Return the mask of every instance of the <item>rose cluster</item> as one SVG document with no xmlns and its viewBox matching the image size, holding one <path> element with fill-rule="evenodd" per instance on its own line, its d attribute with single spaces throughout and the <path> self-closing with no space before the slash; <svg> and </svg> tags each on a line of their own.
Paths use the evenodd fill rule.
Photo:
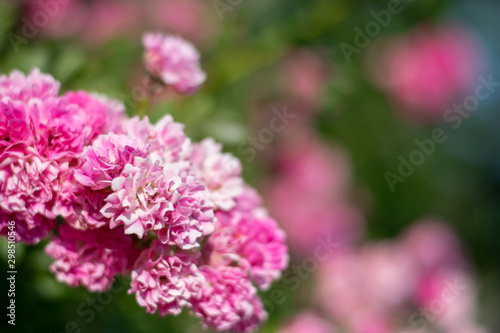
<svg viewBox="0 0 500 333">
<path fill-rule="evenodd" d="M 83 91 L 59 94 L 60 84 L 53 78 L 36 69 L 26 76 L 16 70 L 8 76 L 0 76 L 0 234 L 7 234 L 8 221 L 16 221 L 16 241 L 34 244 L 47 237 L 52 237 L 45 250 L 55 260 L 51 267 L 58 280 L 74 287 L 83 286 L 92 291 L 101 292 L 110 288 L 117 274 L 131 276 L 130 294 L 135 294 L 137 302 L 150 313 L 177 315 L 186 307 L 207 326 L 223 331 L 249 332 L 257 328 L 267 317 L 256 289 L 267 289 L 288 265 L 288 255 L 284 233 L 263 207 L 259 195 L 242 180 L 240 161 L 233 156 L 222 152 L 222 146 L 210 139 L 195 144 L 185 135 L 183 126 L 167 114 L 154 125 L 145 117 L 126 118 L 123 103 Z M 154 75 L 179 91 L 191 92 L 204 80 L 195 51 L 178 39 L 161 39 L 160 35 L 145 37 L 147 45 L 154 44 L 154 50 L 147 50 L 146 61 L 155 61 Z"/>
</svg>

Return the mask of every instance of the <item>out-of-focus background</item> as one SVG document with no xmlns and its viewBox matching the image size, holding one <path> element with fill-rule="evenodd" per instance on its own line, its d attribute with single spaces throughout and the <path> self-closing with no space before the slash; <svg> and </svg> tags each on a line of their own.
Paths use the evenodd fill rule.
<svg viewBox="0 0 500 333">
<path fill-rule="evenodd" d="M 195 44 L 202 54 L 202 65 L 209 78 L 198 94 L 188 97 L 169 92 L 155 98 L 149 115 L 153 122 L 167 112 L 186 125 L 186 132 L 195 140 L 212 136 L 243 161 L 245 179 L 263 194 L 266 206 L 287 232 L 292 261 L 282 280 L 261 296 L 270 317 L 262 332 L 352 332 L 356 333 L 415 332 L 443 332 L 458 333 L 499 332 L 500 290 L 500 76 L 499 1 L 458 1 L 404 0 L 380 1 L 316 0 L 307 1 L 217 0 L 0 0 L 0 73 L 5 74 L 16 68 L 28 73 L 35 66 L 62 82 L 62 90 L 90 90 L 123 100 L 131 115 L 140 98 L 144 79 L 141 39 L 143 31 L 156 30 L 181 35 Z M 124 290 L 103 296 L 57 282 L 48 269 L 51 259 L 43 252 L 44 243 L 17 249 L 16 332 L 200 332 L 201 326 L 186 312 L 176 318 L 147 314 L 117 281 L 115 288 Z"/>
</svg>

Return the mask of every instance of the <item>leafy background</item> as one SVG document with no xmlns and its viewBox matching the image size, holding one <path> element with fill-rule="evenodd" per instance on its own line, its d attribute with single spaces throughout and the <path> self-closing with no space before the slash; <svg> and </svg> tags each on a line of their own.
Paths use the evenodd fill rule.
<svg viewBox="0 0 500 333">
<path fill-rule="evenodd" d="M 395 113 L 386 97 L 371 81 L 365 65 L 368 54 L 365 49 L 348 64 L 339 47 L 340 42 L 352 43 L 356 26 L 363 27 L 371 18 L 370 11 L 385 9 L 388 1 L 338 0 L 284 1 L 243 0 L 232 12 L 226 12 L 221 22 L 210 0 L 205 14 L 213 17 L 218 29 L 216 37 L 200 46 L 203 66 L 209 77 L 199 94 L 189 98 L 179 97 L 168 98 L 156 104 L 150 113 L 153 122 L 165 113 L 172 113 L 175 119 L 186 124 L 186 131 L 195 140 L 211 136 L 224 143 L 225 149 L 240 157 L 238 144 L 258 129 L 251 123 L 256 114 L 271 113 L 270 103 L 287 106 L 287 96 L 281 96 L 276 77 L 280 64 L 289 52 L 298 48 L 318 49 L 325 58 L 332 73 L 326 86 L 313 121 L 323 140 L 340 143 L 350 155 L 357 193 L 370 192 L 370 203 L 363 205 L 367 223 L 367 234 L 370 239 L 392 238 L 414 220 L 427 215 L 440 216 L 449 222 L 460 236 L 477 271 L 480 291 L 480 321 L 499 332 L 500 282 L 500 156 L 498 147 L 500 143 L 500 92 L 480 104 L 480 108 L 455 131 L 447 131 L 450 138 L 392 194 L 383 176 L 385 171 L 396 171 L 399 155 L 407 156 L 415 147 L 412 141 L 429 137 L 434 127 L 405 122 Z M 97 296 L 81 288 L 73 289 L 56 281 L 48 269 L 51 260 L 43 252 L 44 243 L 28 248 L 18 245 L 16 293 L 17 315 L 16 332 L 73 332 L 72 321 L 84 332 L 199 332 L 201 327 L 186 312 L 175 318 L 147 314 L 137 306 L 135 299 L 124 291 L 114 294 L 109 304 L 88 323 L 76 312 L 79 305 Z M 141 31 L 114 39 L 102 45 L 85 44 L 76 38 L 54 39 L 37 36 L 15 53 L 7 37 L 9 32 L 20 32 L 22 12 L 19 2 L 0 0 L 0 73 L 7 73 L 13 69 L 28 71 L 35 66 L 61 80 L 63 90 L 86 89 L 124 100 L 141 80 Z M 381 38 L 405 32 L 421 22 L 459 21 L 470 29 L 484 46 L 488 61 L 486 74 L 499 78 L 500 42 L 498 38 L 500 3 L 496 1 L 420 1 L 403 1 L 405 9 L 393 18 L 390 25 L 382 29 Z M 294 294 L 278 282 L 264 297 L 277 289 L 285 292 L 288 301 L 276 307 L 262 332 L 274 332 L 281 321 L 309 304 L 311 280 Z M 265 151 L 250 162 L 243 159 L 246 180 L 253 185 L 262 184 L 271 170 Z M 3 249 L 1 255 L 6 264 L 5 239 L 1 239 Z M 2 318 L 1 331 L 7 330 L 6 320 Z M 363 201 L 361 194 L 353 200 Z"/>
</svg>

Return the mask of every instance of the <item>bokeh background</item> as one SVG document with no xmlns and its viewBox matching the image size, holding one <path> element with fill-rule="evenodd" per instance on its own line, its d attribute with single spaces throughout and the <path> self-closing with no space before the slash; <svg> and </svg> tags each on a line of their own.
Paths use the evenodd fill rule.
<svg viewBox="0 0 500 333">
<path fill-rule="evenodd" d="M 500 91 L 492 91 L 489 97 L 481 100 L 475 110 L 459 118 L 448 109 L 474 95 L 481 76 L 500 83 L 499 1 L 401 1 L 401 12 L 380 18 L 381 11 L 388 13 L 390 1 L 299 0 L 216 0 L 86 0 L 16 1 L 0 0 L 0 73 L 7 73 L 16 68 L 28 73 L 35 66 L 62 82 L 62 90 L 90 90 L 123 100 L 133 115 L 144 76 L 141 36 L 144 31 L 155 30 L 182 35 L 198 47 L 208 79 L 197 95 L 185 97 L 169 92 L 155 97 L 149 116 L 154 122 L 167 112 L 186 125 L 186 133 L 194 140 L 212 136 L 243 161 L 245 179 L 261 191 L 271 212 L 287 232 L 292 260 L 283 280 L 261 296 L 271 316 L 261 332 L 321 332 L 321 324 L 331 331 L 364 333 L 413 332 L 500 332 L 500 153 Z M 44 243 L 28 248 L 17 245 L 17 332 L 174 332 L 200 332 L 202 327 L 186 312 L 177 318 L 146 314 L 125 291 L 114 294 L 103 310 L 81 316 L 77 308 L 99 295 L 57 282 L 49 270 L 51 259 L 43 252 Z M 444 281 L 451 281 L 458 276 L 466 276 L 467 290 L 425 326 L 411 325 L 410 316 L 422 306 L 428 306 L 441 293 Z M 414 140 L 428 140 L 436 129 L 442 129 L 447 135 L 410 175 L 390 188 L 387 171 L 397 175 L 401 157 L 407 161 L 418 147 Z M 319 238 L 330 236 L 339 246 L 327 260 L 319 260 L 314 254 Z M 294 116 L 278 130 L 268 130 L 274 116 L 285 111 Z M 40 10 L 50 13 L 46 21 L 35 21 Z M 293 268 L 310 267 L 304 275 Z M 5 319 L 1 321 L 1 331 L 8 329 Z M 6 249 L 0 257 L 6 266 Z M 276 290 L 280 301 L 273 301 Z M 309 257 L 316 265 L 307 265 Z"/>
</svg>

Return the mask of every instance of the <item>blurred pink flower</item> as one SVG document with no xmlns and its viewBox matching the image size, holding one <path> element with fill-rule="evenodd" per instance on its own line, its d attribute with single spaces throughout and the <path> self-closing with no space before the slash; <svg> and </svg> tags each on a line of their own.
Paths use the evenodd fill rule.
<svg viewBox="0 0 500 333">
<path fill-rule="evenodd" d="M 394 250 L 391 244 L 381 244 L 362 247 L 360 250 L 348 250 L 344 252 L 339 252 L 333 256 L 320 268 L 318 276 L 317 300 L 330 315 L 337 320 L 343 321 L 348 319 L 358 312 L 379 312 L 383 313 L 394 307 L 404 306 L 405 299 L 410 298 L 412 287 L 415 282 L 413 268 L 407 256 Z"/>
<path fill-rule="evenodd" d="M 143 45 L 145 49 L 144 59 L 146 67 L 150 74 L 162 80 L 166 85 L 171 86 L 180 93 L 189 94 L 196 92 L 207 77 L 200 67 L 200 57 L 198 52 L 194 46 L 189 42 L 180 37 L 164 35 L 160 33 L 146 33 L 143 37 Z"/>
<path fill-rule="evenodd" d="M 202 0 L 185 0 L 181 1 L 171 0 L 154 0 L 150 9 L 152 16 L 155 22 L 156 26 L 165 29 L 171 33 L 178 34 L 196 42 L 203 42 L 212 38 L 218 27 L 217 22 L 210 13 L 210 8 L 207 7 L 207 3 Z"/>
<path fill-rule="evenodd" d="M 351 244 L 355 241 L 363 224 L 363 218 L 359 211 L 349 204 L 347 198 L 350 187 L 350 175 L 349 164 L 346 156 L 340 149 L 324 145 L 307 129 L 297 126 L 286 132 L 281 144 L 276 148 L 276 155 L 278 174 L 273 181 L 267 182 L 265 194 L 271 212 L 281 223 L 287 234 L 287 238 L 293 252 L 301 256 L 309 256 L 318 245 L 318 239 L 327 237 L 344 246 Z"/>
<path fill-rule="evenodd" d="M 480 69 L 481 57 L 477 43 L 463 27 L 455 26 L 435 27 L 421 26 L 407 34 L 388 41 L 370 66 L 374 67 L 377 83 L 389 93 L 390 97 L 402 106 L 409 116 L 421 120 L 439 121 L 443 116 L 444 112 L 456 102 L 467 94 L 471 94 Z"/>
<path fill-rule="evenodd" d="M 302 312 L 297 315 L 287 322 L 276 332 L 281 333 L 301 333 L 305 332 L 312 333 L 335 333 L 330 323 L 325 320 L 312 312 Z"/>
<path fill-rule="evenodd" d="M 282 71 L 280 75 L 281 83 L 289 97 L 293 99 L 297 99 L 299 104 L 303 104 L 303 109 L 317 111 L 317 107 L 321 102 L 321 98 L 329 75 L 327 65 L 320 55 L 315 51 L 311 49 L 300 49 L 290 53 L 284 60 L 282 67 Z"/>
<path fill-rule="evenodd" d="M 363 333 L 393 332 L 402 328 L 411 330 L 416 326 L 426 332 L 432 332 L 436 329 L 447 333 L 455 333 L 460 328 L 481 329 L 475 321 L 476 293 L 474 282 L 464 264 L 463 253 L 459 252 L 457 238 L 447 227 L 436 220 L 423 220 L 417 222 L 395 240 L 368 244 L 356 250 L 349 250 L 338 252 L 320 266 L 315 297 L 316 301 L 331 317 L 335 322 L 348 327 L 350 332 Z"/>
<path fill-rule="evenodd" d="M 91 44 L 98 42 L 103 43 L 119 36 L 124 35 L 140 28 L 141 20 L 141 5 L 138 1 L 112 0 L 100 0 L 92 3 L 88 9 L 88 19 L 85 24 L 84 35 L 84 39 Z"/>
<path fill-rule="evenodd" d="M 30 31 L 34 31 L 38 32 L 40 30 L 43 35 L 53 38 L 64 38 L 80 34 L 84 29 L 89 16 L 87 6 L 83 0 L 76 0 L 54 1 L 51 6 L 48 1 L 30 0 L 25 0 L 28 5 L 26 16 L 28 20 L 31 24 Z M 40 23 L 45 21 L 45 25 Z"/>
</svg>

